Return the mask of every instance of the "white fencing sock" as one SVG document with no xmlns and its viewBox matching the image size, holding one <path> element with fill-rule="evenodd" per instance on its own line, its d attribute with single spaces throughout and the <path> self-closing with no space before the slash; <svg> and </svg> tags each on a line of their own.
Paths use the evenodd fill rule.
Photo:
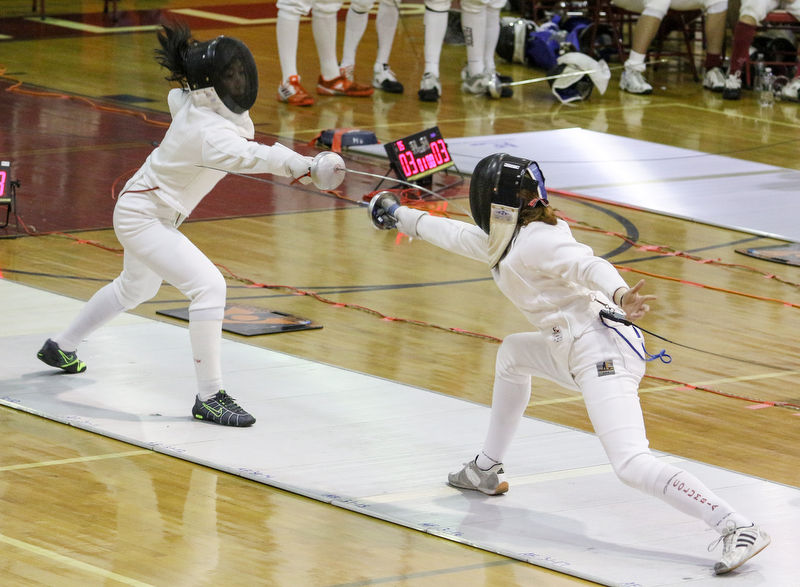
<svg viewBox="0 0 800 587">
<path fill-rule="evenodd" d="M 346 17 L 345 30 L 342 53 L 342 59 L 339 65 L 343 68 L 355 65 L 356 57 L 356 51 L 366 29 L 369 17 L 369 13 L 360 13 L 354 10 L 351 4 Z"/>
<path fill-rule="evenodd" d="M 190 314 L 189 332 L 198 390 L 198 396 L 201 401 L 209 399 L 224 387 L 222 379 L 221 366 L 221 334 L 222 320 L 192 320 Z"/>
<path fill-rule="evenodd" d="M 292 14 L 288 14 L 283 11 L 279 10 L 276 25 L 276 34 L 279 58 L 283 78 L 282 82 L 288 80 L 290 77 L 298 74 L 297 65 L 297 56 L 299 32 L 299 16 Z"/>
<path fill-rule="evenodd" d="M 377 36 L 377 46 L 376 63 L 380 65 L 388 64 L 399 19 L 399 9 L 395 3 L 387 3 L 380 0 L 375 24 Z"/>
<path fill-rule="evenodd" d="M 52 339 L 63 351 L 72 352 L 76 350 L 81 341 L 104 324 L 123 312 L 125 308 L 120 304 L 115 293 L 113 284 L 108 284 L 94 294 L 67 328 Z"/>
<path fill-rule="evenodd" d="M 431 73 L 438 78 L 440 74 L 439 69 L 440 59 L 442 47 L 447 30 L 448 18 L 448 12 L 437 12 L 426 10 L 424 14 L 424 56 L 425 60 L 424 73 Z"/>
<path fill-rule="evenodd" d="M 483 451 L 478 457 L 478 467 L 487 469 L 495 463 L 502 462 L 507 450 L 510 445 L 522 419 L 530 398 L 531 390 L 530 378 L 521 377 L 525 383 L 513 383 L 495 377 L 490 420 L 489 426 L 483 447 Z"/>
<path fill-rule="evenodd" d="M 312 13 L 312 30 L 317 49 L 317 52 L 320 64 L 320 72 L 323 79 L 329 81 L 339 77 L 340 73 L 337 57 L 337 28 L 336 13 L 318 13 L 315 9 Z"/>
</svg>

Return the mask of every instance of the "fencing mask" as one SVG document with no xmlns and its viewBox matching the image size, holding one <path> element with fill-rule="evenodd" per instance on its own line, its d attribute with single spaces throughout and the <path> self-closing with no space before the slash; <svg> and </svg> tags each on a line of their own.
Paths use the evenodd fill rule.
<svg viewBox="0 0 800 587">
<path fill-rule="evenodd" d="M 476 166 L 471 179 L 469 196 L 471 214 L 476 224 L 489 235 L 489 266 L 493 268 L 502 258 L 518 229 L 517 220 L 520 212 L 524 206 L 548 205 L 547 195 L 544 178 L 538 166 L 534 161 L 509 155 L 503 152 L 485 157 Z M 531 200 L 520 198 L 519 194 L 523 189 L 538 195 Z"/>
<path fill-rule="evenodd" d="M 535 22 L 519 18 L 507 17 L 502 17 L 500 24 L 500 31 L 496 51 L 497 55 L 510 63 L 526 63 L 527 59 L 525 50 L 527 41 L 531 33 L 536 29 Z"/>
<path fill-rule="evenodd" d="M 610 71 L 606 62 L 602 60 L 597 61 L 582 53 L 570 52 L 558 57 L 556 67 L 548 72 L 548 76 L 562 76 L 549 80 L 551 90 L 561 103 L 567 103 L 579 100 L 587 100 L 590 96 L 595 85 L 601 94 L 605 93 L 610 77 Z"/>
<path fill-rule="evenodd" d="M 191 90 L 213 87 L 223 104 L 235 114 L 241 114 L 251 108 L 255 102 L 258 90 L 258 81 L 257 70 L 253 56 L 245 44 L 234 38 L 220 36 L 212 40 L 193 44 L 187 50 L 185 61 L 188 85 Z"/>
</svg>

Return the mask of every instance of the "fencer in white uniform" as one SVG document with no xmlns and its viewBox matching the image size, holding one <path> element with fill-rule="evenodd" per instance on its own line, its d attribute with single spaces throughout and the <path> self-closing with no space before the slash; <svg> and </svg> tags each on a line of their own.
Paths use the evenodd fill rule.
<svg viewBox="0 0 800 587">
<path fill-rule="evenodd" d="M 168 103 L 172 121 L 163 139 L 120 192 L 113 214 L 114 233 L 124 248 L 122 273 L 95 294 L 66 329 L 47 340 L 37 355 L 43 362 L 73 374 L 83 372 L 87 366 L 77 358 L 76 349 L 87 336 L 123 311 L 131 309 L 155 296 L 164 279 L 189 298 L 189 332 L 197 382 L 197 395 L 192 412 L 195 418 L 232 426 L 250 426 L 255 420 L 224 391 L 220 355 L 221 333 L 226 297 L 226 282 L 219 270 L 179 229 L 180 224 L 227 173 L 267 173 L 309 181 L 313 169 L 315 184 L 329 190 L 342 181 L 344 164 L 338 155 L 328 152 L 314 158 L 303 156 L 280 144 L 267 145 L 254 141 L 254 126 L 248 112 L 257 97 L 257 70 L 251 53 L 241 41 L 224 36 L 202 43 L 193 40 L 188 27 L 166 27 L 158 36 L 162 48 L 157 51 L 157 59 L 183 87 L 169 91 Z"/>
<path fill-rule="evenodd" d="M 619 480 L 703 521 L 719 533 L 724 546 L 722 560 L 715 565 L 716 573 L 725 573 L 737 567 L 769 544 L 770 538 L 749 519 L 740 514 L 690 473 L 656 458 L 650 452 L 637 390 L 644 372 L 647 355 L 639 330 L 629 323 L 647 313 L 653 296 L 641 295 L 643 280 L 630 289 L 611 263 L 594 255 L 589 247 L 575 240 L 567 223 L 557 217 L 548 204 L 544 178 L 535 162 L 500 153 L 483 158 L 476 167 L 470 184 L 470 206 L 475 225 L 402 206 L 391 192 L 378 193 L 370 204 L 370 217 L 377 228 L 393 228 L 454 253 L 487 263 L 498 288 L 515 304 L 535 329 L 509 335 L 503 341 L 497 354 L 490 423 L 481 452 L 461 469 L 449 475 L 448 482 L 455 487 L 496 495 L 509 490 L 502 463 L 530 399 L 532 377 L 542 378 L 582 393 L 591 423 Z M 627 324 L 600 317 L 601 309 L 626 317 Z"/>
</svg>

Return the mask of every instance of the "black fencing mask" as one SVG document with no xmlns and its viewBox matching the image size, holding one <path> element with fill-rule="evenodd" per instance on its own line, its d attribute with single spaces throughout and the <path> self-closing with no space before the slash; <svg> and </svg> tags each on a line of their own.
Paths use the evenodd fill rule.
<svg viewBox="0 0 800 587">
<path fill-rule="evenodd" d="M 221 101 L 235 114 L 240 114 L 250 109 L 255 102 L 258 90 L 258 80 L 257 69 L 252 54 L 245 44 L 234 38 L 220 36 L 212 40 L 191 45 L 186 56 L 187 81 L 191 90 L 213 87 Z"/>
<path fill-rule="evenodd" d="M 504 153 L 488 155 L 475 166 L 470 185 L 470 210 L 476 224 L 489 235 L 489 266 L 494 267 L 504 255 L 517 229 L 517 219 L 522 208 L 527 205 L 548 205 L 543 175 L 534 161 L 509 155 Z M 524 200 L 518 195 L 523 189 L 539 195 L 532 201 Z"/>
</svg>

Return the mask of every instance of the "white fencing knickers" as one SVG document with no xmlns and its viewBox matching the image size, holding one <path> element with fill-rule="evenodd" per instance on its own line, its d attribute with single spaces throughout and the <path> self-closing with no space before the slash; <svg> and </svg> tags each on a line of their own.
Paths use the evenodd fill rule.
<svg viewBox="0 0 800 587">
<path fill-rule="evenodd" d="M 224 277 L 209 259 L 177 228 L 184 218 L 152 194 L 127 192 L 121 196 L 114 210 L 114 226 L 117 237 L 124 247 L 123 271 L 111 284 L 120 303 L 126 309 L 130 309 L 155 296 L 164 280 L 174 286 L 190 300 L 189 310 L 191 343 L 200 398 L 206 399 L 223 388 L 220 357 L 221 329 L 226 298 L 226 285 Z"/>
<path fill-rule="evenodd" d="M 528 403 L 531 391 L 531 376 L 541 377 L 558 383 L 566 388 L 580 390 L 583 395 L 589 417 L 616 474 L 624 483 L 661 499 L 683 512 L 703 520 L 718 532 L 724 529 L 723 521 L 730 518 L 743 521 L 729 506 L 692 475 L 670 464 L 657 460 L 650 451 L 638 396 L 638 387 L 645 370 L 645 361 L 614 331 L 604 326 L 598 319 L 596 325 L 571 341 L 566 333 L 559 341 L 551 334 L 536 332 L 513 334 L 505 338 L 498 353 L 490 425 L 483 451 L 492 460 L 501 461 Z M 632 327 L 620 326 L 618 330 L 641 352 L 641 338 Z"/>
</svg>

